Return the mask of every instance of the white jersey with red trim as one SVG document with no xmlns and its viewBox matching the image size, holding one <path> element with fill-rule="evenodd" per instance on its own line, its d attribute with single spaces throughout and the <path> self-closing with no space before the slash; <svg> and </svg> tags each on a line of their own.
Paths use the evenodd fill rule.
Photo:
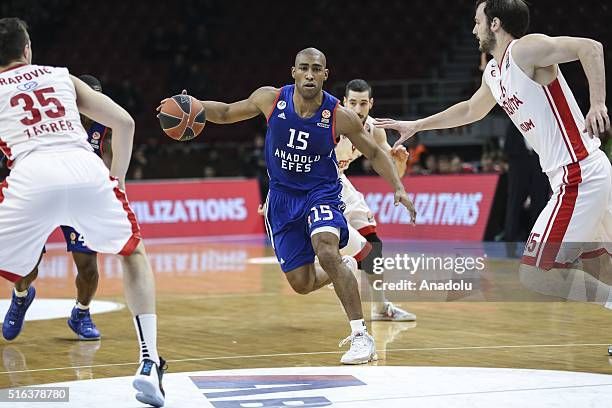
<svg viewBox="0 0 612 408">
<path fill-rule="evenodd" d="M 0 149 L 8 159 L 8 165 L 11 169 L 15 162 L 33 151 L 52 150 L 56 151 L 77 148 L 82 148 L 93 151 L 87 140 L 87 134 L 81 123 L 76 101 L 76 92 L 67 68 L 23 64 L 0 72 L 0 113 Z"/>
<path fill-rule="evenodd" d="M 510 118 L 539 156 L 542 169 L 548 173 L 566 165 L 580 161 L 599 148 L 601 141 L 597 138 L 591 138 L 585 131 L 585 119 L 576 101 L 559 68 L 557 78 L 547 86 L 540 85 L 527 76 L 512 58 L 512 48 L 517 40 L 513 40 L 509 45 L 499 66 L 493 58 L 488 64 L 483 75 L 484 79 L 496 101 L 506 112 Z"/>
<path fill-rule="evenodd" d="M 335 152 L 339 165 L 339 169 L 342 173 L 347 169 L 351 163 L 363 154 L 358 150 L 356 148 L 348 138 L 341 134 L 339 140 L 335 148 Z M 365 130 L 373 139 L 374 128 L 375 130 L 373 117 L 368 116 L 364 125 Z"/>
</svg>

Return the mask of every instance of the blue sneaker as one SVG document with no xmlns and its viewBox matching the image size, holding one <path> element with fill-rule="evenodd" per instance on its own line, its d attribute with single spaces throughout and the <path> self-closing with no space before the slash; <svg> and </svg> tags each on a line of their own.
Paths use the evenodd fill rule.
<svg viewBox="0 0 612 408">
<path fill-rule="evenodd" d="M 36 292 L 34 286 L 29 286 L 28 293 L 25 297 L 17 297 L 13 290 L 12 301 L 3 322 L 2 332 L 5 339 L 10 341 L 16 338 L 20 333 L 23 327 L 25 315 L 27 310 L 31 304 L 35 297 Z"/>
<path fill-rule="evenodd" d="M 67 320 L 68 326 L 78 335 L 79 339 L 84 340 L 97 340 L 101 338 L 100 333 L 91 318 L 89 310 L 85 310 L 79 309 L 75 306 L 72 311 L 70 319 Z"/>
</svg>

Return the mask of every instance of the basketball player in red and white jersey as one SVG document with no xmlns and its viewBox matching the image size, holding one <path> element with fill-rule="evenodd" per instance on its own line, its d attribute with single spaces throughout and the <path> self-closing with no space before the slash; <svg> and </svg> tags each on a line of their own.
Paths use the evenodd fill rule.
<svg viewBox="0 0 612 408">
<path fill-rule="evenodd" d="M 158 356 L 156 344 L 155 282 L 141 239 L 139 227 L 124 192 L 125 177 L 130 161 L 134 131 L 134 121 L 126 111 L 107 97 L 70 74 L 66 68 L 32 65 L 32 48 L 25 23 L 17 18 L 2 18 L 0 22 L 0 125 L 0 148 L 6 156 L 11 173 L 0 187 L 0 275 L 15 284 L 11 305 L 3 323 L 3 336 L 8 340 L 15 339 L 22 329 L 26 311 L 36 296 L 32 284 L 36 277 L 34 270 L 39 262 L 44 244 L 52 231 L 60 225 L 70 225 L 82 233 L 89 248 L 96 252 L 122 254 L 126 300 L 133 315 L 140 347 L 140 366 L 132 385 L 139 391 L 136 397 L 139 401 L 157 406 L 164 405 L 164 393 L 161 383 L 165 362 Z M 112 142 L 113 157 L 110 172 L 99 157 L 94 153 L 80 120 L 79 112 L 111 128 L 114 136 Z"/>
<path fill-rule="evenodd" d="M 527 287 L 543 293 L 571 300 L 595 302 L 612 309 L 612 291 L 609 285 L 596 279 L 609 270 L 611 264 L 612 220 L 612 165 L 601 150 L 598 136 L 611 126 L 605 102 L 605 70 L 602 44 L 591 39 L 570 37 L 550 37 L 540 34 L 525 35 L 529 22 L 529 9 L 523 0 L 477 0 L 473 35 L 478 38 L 481 51 L 492 55 L 493 59 L 486 66 L 480 87 L 470 100 L 459 103 L 442 112 L 420 120 L 407 122 L 384 119 L 376 121 L 375 126 L 399 130 L 401 136 L 395 147 L 419 131 L 462 126 L 483 119 L 496 103 L 502 107 L 539 156 L 542 169 L 548 176 L 553 194 L 533 227 L 521 261 L 520 279 Z M 581 63 L 589 83 L 590 109 L 585 119 L 559 68 L 559 64 L 577 60 Z M 576 290 L 577 282 L 581 282 L 581 290 Z"/>
<path fill-rule="evenodd" d="M 385 298 L 383 290 L 374 290 L 374 282 L 381 279 L 381 276 L 373 273 L 374 259 L 382 257 L 382 242 L 376 232 L 376 221 L 363 195 L 352 184 L 344 173 L 353 161 L 363 155 L 345 136 L 340 135 L 335 151 L 341 175 L 342 189 L 342 199 L 346 205 L 344 215 L 349 225 L 358 231 L 371 245 L 371 251 L 361 262 L 361 267 L 365 272 L 371 287 L 372 299 L 371 321 L 413 321 L 417 319 L 415 315 L 396 306 Z M 408 154 L 403 146 L 393 151 L 388 143 L 385 130 L 373 127 L 374 119 L 368 115 L 373 105 L 372 88 L 364 79 L 353 79 L 346 84 L 343 105 L 356 113 L 361 120 L 367 134 L 386 152 L 392 156 L 400 177 L 405 174 Z"/>
</svg>

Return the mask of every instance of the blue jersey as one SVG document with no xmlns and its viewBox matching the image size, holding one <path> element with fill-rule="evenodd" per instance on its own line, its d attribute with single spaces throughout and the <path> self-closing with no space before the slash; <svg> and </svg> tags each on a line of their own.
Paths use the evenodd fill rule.
<svg viewBox="0 0 612 408">
<path fill-rule="evenodd" d="M 337 197 L 341 190 L 338 165 L 334 149 L 336 144 L 334 130 L 336 110 L 339 104 L 338 100 L 327 92 L 323 92 L 323 101 L 318 111 L 311 118 L 302 118 L 296 113 L 293 102 L 294 85 L 290 85 L 282 87 L 268 120 L 268 126 L 265 143 L 265 157 L 270 179 L 269 189 L 293 193 L 304 193 L 320 190 L 326 191 Z"/>
<path fill-rule="evenodd" d="M 92 121 L 91 126 L 87 129 L 88 140 L 94 151 L 98 156 L 102 157 L 103 153 L 103 147 L 104 139 L 107 133 L 108 129 L 107 127 L 99 123 Z"/>
</svg>

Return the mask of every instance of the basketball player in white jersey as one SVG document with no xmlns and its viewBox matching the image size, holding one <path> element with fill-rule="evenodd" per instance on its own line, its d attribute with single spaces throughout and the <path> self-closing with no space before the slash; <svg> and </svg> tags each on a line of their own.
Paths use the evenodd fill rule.
<svg viewBox="0 0 612 408">
<path fill-rule="evenodd" d="M 39 262 L 44 244 L 52 231 L 61 224 L 73 226 L 84 235 L 87 246 L 96 252 L 120 254 L 123 266 L 126 301 L 133 314 L 140 347 L 140 365 L 132 385 L 139 391 L 136 397 L 139 401 L 156 406 L 164 406 L 164 393 L 161 383 L 165 362 L 157 354 L 156 342 L 155 281 L 141 240 L 139 226 L 124 193 L 125 178 L 131 155 L 135 122 L 126 111 L 106 96 L 92 89 L 78 78 L 71 76 L 66 68 L 32 65 L 32 48 L 25 23 L 18 18 L 2 18 L 0 22 L 0 125 L 0 148 L 7 158 L 11 173 L 0 186 L 0 275 L 15 284 L 11 305 L 3 323 L 3 336 L 8 340 L 14 340 L 22 329 L 26 311 L 35 298 L 35 289 L 31 284 L 37 276 L 34 270 Z M 79 117 L 79 112 L 111 128 L 114 136 L 112 142 L 113 156 L 110 173 L 102 161 L 93 151 Z"/>
<path fill-rule="evenodd" d="M 344 173 L 353 161 L 363 155 L 348 139 L 341 135 L 335 149 L 341 174 L 342 190 L 342 199 L 347 206 L 343 213 L 349 224 L 361 234 L 371 245 L 371 250 L 361 263 L 361 267 L 365 272 L 371 288 L 372 298 L 372 306 L 371 321 L 416 321 L 416 316 L 394 305 L 386 299 L 382 290 L 373 290 L 374 282 L 382 277 L 373 273 L 373 265 L 374 259 L 382 257 L 382 242 L 376 233 L 376 221 L 364 198 L 363 194 L 356 190 Z M 385 152 L 390 153 L 401 178 L 405 173 L 408 154 L 403 146 L 393 151 L 388 143 L 385 130 L 373 127 L 374 119 L 368 115 L 373 105 L 372 88 L 364 79 L 352 79 L 346 86 L 343 102 L 344 106 L 354 111 L 362 121 L 366 132 Z"/>
<path fill-rule="evenodd" d="M 477 0 L 473 33 L 479 41 L 481 51 L 493 55 L 483 74 L 482 84 L 470 100 L 459 103 L 442 112 L 420 120 L 403 122 L 389 119 L 377 120 L 375 126 L 398 130 L 401 135 L 395 148 L 418 131 L 462 126 L 483 119 L 496 103 L 502 107 L 539 156 L 542 169 L 548 176 L 553 194 L 533 227 L 522 258 L 520 276 L 526 286 L 539 292 L 571 300 L 595 302 L 612 309 L 612 294 L 610 285 L 596 279 L 609 271 L 612 235 L 612 165 L 601 150 L 598 136 L 611 126 L 605 102 L 605 70 L 602 44 L 591 39 L 570 37 L 550 37 L 540 34 L 525 35 L 529 21 L 529 10 L 523 0 Z M 590 110 L 584 118 L 559 68 L 559 64 L 579 60 L 589 82 Z"/>
</svg>

